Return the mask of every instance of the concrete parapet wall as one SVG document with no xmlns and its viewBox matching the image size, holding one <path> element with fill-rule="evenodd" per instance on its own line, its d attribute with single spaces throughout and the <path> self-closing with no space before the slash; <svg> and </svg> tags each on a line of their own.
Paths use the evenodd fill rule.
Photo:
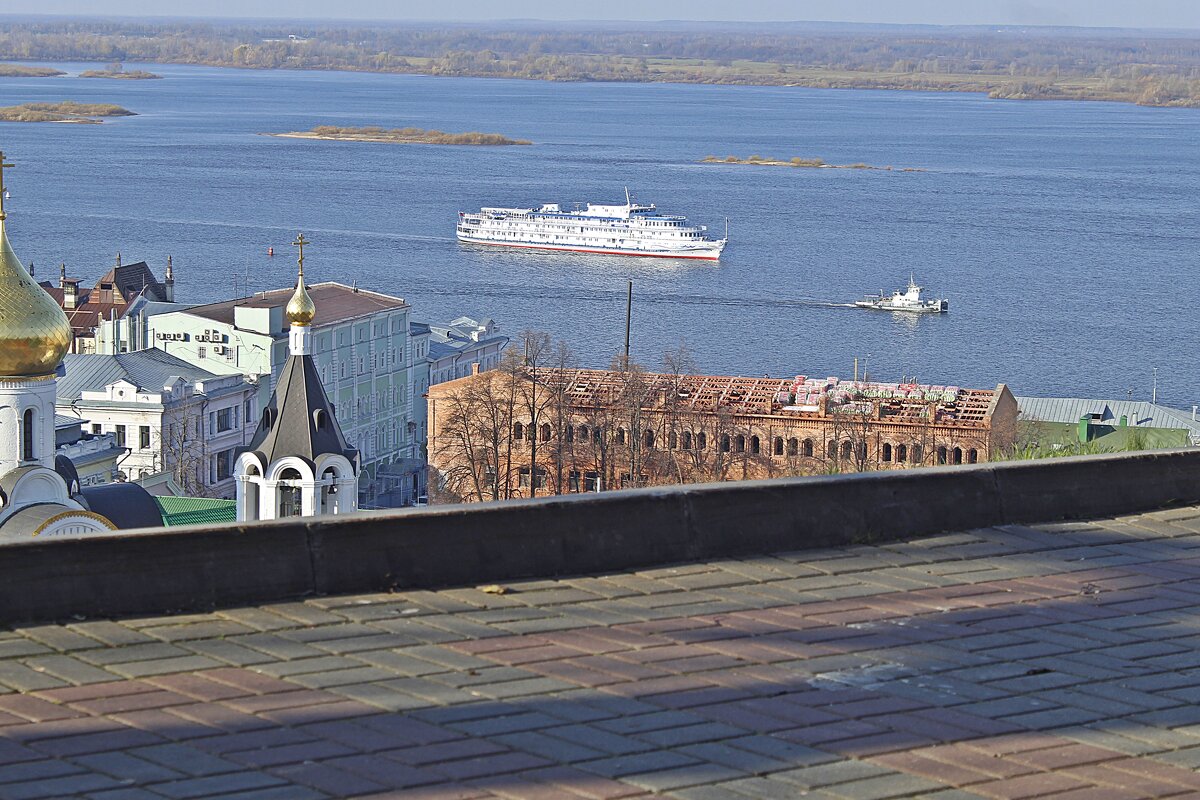
<svg viewBox="0 0 1200 800">
<path fill-rule="evenodd" d="M 318 594 L 418 588 L 608 571 L 680 561 L 879 541 L 997 525 L 1091 518 L 1200 503 L 1200 449 L 1193 449 L 816 477 L 668 487 L 584 495 L 260 523 L 150 530 L 110 537 L 23 543 L 0 547 L 0 622 L 14 622 L 214 608 Z"/>
</svg>

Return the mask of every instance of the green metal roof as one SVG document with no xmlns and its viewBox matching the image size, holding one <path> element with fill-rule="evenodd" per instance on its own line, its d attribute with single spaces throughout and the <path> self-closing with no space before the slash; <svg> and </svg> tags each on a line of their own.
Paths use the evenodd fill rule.
<svg viewBox="0 0 1200 800">
<path fill-rule="evenodd" d="M 166 526 L 221 523 L 236 521 L 236 502 L 231 500 L 166 496 L 154 496 L 159 507 Z"/>
</svg>

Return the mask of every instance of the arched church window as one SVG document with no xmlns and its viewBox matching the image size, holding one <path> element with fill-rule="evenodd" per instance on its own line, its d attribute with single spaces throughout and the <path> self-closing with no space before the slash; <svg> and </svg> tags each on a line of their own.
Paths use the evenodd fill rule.
<svg viewBox="0 0 1200 800">
<path fill-rule="evenodd" d="M 280 473 L 279 494 L 279 518 L 300 516 L 302 512 L 301 488 L 294 483 L 299 481 L 302 477 L 299 471 L 294 468 L 287 468 Z"/>
<path fill-rule="evenodd" d="M 23 416 L 22 457 L 26 461 L 35 459 L 35 434 L 34 417 L 35 413 L 33 409 L 26 409 Z"/>
</svg>

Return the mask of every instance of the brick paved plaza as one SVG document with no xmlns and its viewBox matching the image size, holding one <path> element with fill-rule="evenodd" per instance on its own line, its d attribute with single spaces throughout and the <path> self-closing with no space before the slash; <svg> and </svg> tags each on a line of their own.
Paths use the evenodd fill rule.
<svg viewBox="0 0 1200 800">
<path fill-rule="evenodd" d="M 296 800 L 342 796 L 425 798 L 619 798 L 651 795 L 700 800 L 748 798 L 1126 798 L 1200 795 L 1200 582 L 1200 507 L 1071 525 L 997 528 L 897 543 L 682 565 L 607 576 L 507 584 L 503 594 L 467 589 L 319 599 L 204 614 L 38 626 L 0 633 L 0 800 L 47 797 Z"/>
</svg>

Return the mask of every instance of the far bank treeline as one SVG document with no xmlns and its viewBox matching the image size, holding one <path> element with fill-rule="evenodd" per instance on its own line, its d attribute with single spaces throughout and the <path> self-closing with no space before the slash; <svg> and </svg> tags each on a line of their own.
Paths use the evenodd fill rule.
<svg viewBox="0 0 1200 800">
<path fill-rule="evenodd" d="M 0 59 L 60 61 L 71 60 L 161 62 L 256 68 L 327 69 L 572 81 L 649 81 L 985 92 L 996 98 L 1113 100 L 1159 106 L 1200 106 L 1200 36 L 1077 29 L 913 29 L 738 26 L 726 31 L 707 26 L 649 25 L 635 28 L 617 23 L 552 27 L 548 24 L 492 25 L 305 24 L 298 27 L 181 21 L 46 20 L 9 23 L 0 32 Z"/>
</svg>

